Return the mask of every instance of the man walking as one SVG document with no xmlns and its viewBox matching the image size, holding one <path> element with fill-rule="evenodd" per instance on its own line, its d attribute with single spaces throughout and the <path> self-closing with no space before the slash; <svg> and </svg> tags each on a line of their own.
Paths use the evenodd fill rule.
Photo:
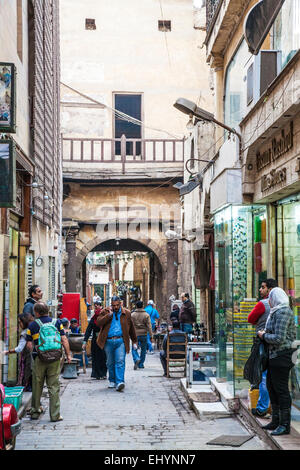
<svg viewBox="0 0 300 470">
<path fill-rule="evenodd" d="M 121 306 L 121 302 L 119 297 L 113 295 L 111 302 L 111 306 L 102 310 L 96 321 L 101 330 L 97 339 L 97 344 L 100 348 L 105 350 L 107 361 L 107 366 L 109 373 L 109 388 L 116 388 L 117 391 L 121 392 L 125 386 L 125 381 L 124 377 L 125 373 L 125 357 L 130 351 L 130 339 L 132 340 L 133 346 L 137 347 L 137 340 L 135 328 L 131 316 L 131 312 Z"/>
<path fill-rule="evenodd" d="M 196 320 L 196 312 L 195 307 L 193 303 L 190 299 L 189 293 L 182 293 L 181 295 L 182 303 L 179 314 L 179 319 L 181 331 L 191 334 L 193 330 L 193 324 Z"/>
<path fill-rule="evenodd" d="M 33 358 L 34 360 L 32 374 L 32 398 L 31 419 L 37 419 L 42 411 L 40 405 L 40 401 L 43 389 L 45 378 L 48 389 L 50 402 L 50 420 L 54 422 L 63 420 L 60 414 L 60 400 L 59 396 L 60 388 L 59 382 L 60 368 L 61 345 L 63 345 L 69 364 L 72 360 L 70 352 L 69 344 L 64 331 L 63 326 L 60 320 L 53 320 L 49 315 L 49 308 L 45 303 L 39 302 L 34 305 L 34 313 L 37 319 L 29 324 L 26 337 L 28 350 L 33 351 Z M 39 340 L 40 335 L 44 334 L 45 325 L 47 330 L 43 339 L 47 338 L 45 342 L 49 341 L 55 349 L 55 355 L 52 349 L 41 352 L 42 349 Z M 55 346 L 55 342 L 60 344 Z M 58 339 L 61 338 L 61 343 Z M 48 358 L 46 357 L 48 352 Z"/>
<path fill-rule="evenodd" d="M 263 330 L 270 312 L 270 307 L 268 299 L 270 293 L 273 288 L 278 286 L 277 280 L 271 278 L 261 282 L 261 286 L 259 290 L 261 299 L 250 313 L 248 317 L 248 322 L 256 326 L 256 334 L 259 330 Z M 262 373 L 262 380 L 259 386 L 259 397 L 256 408 L 252 408 L 252 414 L 262 417 L 266 415 L 269 405 L 269 395 L 266 384 L 267 370 Z"/>
<path fill-rule="evenodd" d="M 33 316 L 34 316 L 34 312 L 33 312 L 35 303 L 42 299 L 43 295 L 43 293 L 39 285 L 34 285 L 29 288 L 29 297 L 26 301 L 23 308 L 23 312 L 21 313 L 29 313 Z"/>
<path fill-rule="evenodd" d="M 159 320 L 160 317 L 158 312 L 154 307 L 154 302 L 153 300 L 149 300 L 146 309 L 145 307 L 145 311 L 149 314 L 152 328 L 152 332 L 155 332 L 156 328 L 156 320 Z M 150 335 L 148 333 L 147 338 L 147 348 L 150 354 L 153 354 L 153 348 L 152 343 L 150 339 Z"/>
<path fill-rule="evenodd" d="M 144 310 L 142 301 L 138 301 L 136 304 L 136 310 L 132 314 L 132 320 L 136 331 L 138 343 L 141 349 L 141 354 L 139 355 L 138 351 L 132 346 L 132 355 L 134 363 L 134 370 L 140 369 L 144 368 L 144 364 L 146 356 L 147 344 L 147 335 L 148 333 L 152 342 L 153 337 L 152 332 L 152 328 L 149 314 Z"/>
</svg>

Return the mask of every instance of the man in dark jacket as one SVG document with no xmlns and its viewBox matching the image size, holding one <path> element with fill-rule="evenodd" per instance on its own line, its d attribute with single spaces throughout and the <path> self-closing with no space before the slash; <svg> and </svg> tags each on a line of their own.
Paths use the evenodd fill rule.
<svg viewBox="0 0 300 470">
<path fill-rule="evenodd" d="M 29 297 L 26 301 L 23 308 L 23 313 L 30 313 L 33 317 L 34 315 L 34 311 L 33 311 L 35 303 L 41 300 L 43 296 L 43 293 L 39 285 L 34 285 L 30 287 L 29 292 Z"/>
<path fill-rule="evenodd" d="M 181 330 L 189 334 L 192 333 L 193 329 L 193 324 L 196 320 L 196 312 L 195 307 L 193 303 L 190 299 L 190 297 L 188 293 L 183 293 L 181 294 L 182 304 L 179 314 L 179 319 Z"/>
</svg>

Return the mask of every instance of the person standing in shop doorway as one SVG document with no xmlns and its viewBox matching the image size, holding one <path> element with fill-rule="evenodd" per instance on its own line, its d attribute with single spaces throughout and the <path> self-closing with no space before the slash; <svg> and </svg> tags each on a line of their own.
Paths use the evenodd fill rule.
<svg viewBox="0 0 300 470">
<path fill-rule="evenodd" d="M 190 299 L 190 297 L 188 293 L 182 293 L 181 296 L 182 303 L 179 314 L 179 318 L 180 326 L 182 331 L 188 333 L 186 334 L 191 334 L 193 331 L 193 325 L 196 321 L 196 311 L 195 307 L 193 303 Z"/>
<path fill-rule="evenodd" d="M 116 388 L 116 391 L 121 392 L 125 386 L 125 355 L 130 353 L 130 338 L 135 348 L 137 348 L 137 338 L 135 328 L 131 316 L 131 312 L 121 306 L 121 301 L 119 297 L 113 296 L 111 300 L 111 307 L 105 308 L 97 319 L 97 326 L 101 329 L 97 339 L 97 344 L 100 348 L 105 350 L 107 361 L 107 366 L 109 373 L 109 388 Z"/>
<path fill-rule="evenodd" d="M 256 335 L 259 330 L 264 330 L 267 319 L 270 313 L 269 296 L 272 289 L 278 286 L 277 280 L 271 278 L 265 280 L 261 282 L 261 286 L 259 290 L 261 299 L 250 313 L 248 317 L 248 322 L 256 326 Z M 253 415 L 261 417 L 265 416 L 269 407 L 269 394 L 267 388 L 266 382 L 267 378 L 267 369 L 262 374 L 262 380 L 259 386 L 259 398 L 256 407 L 251 410 Z"/>
<path fill-rule="evenodd" d="M 271 434 L 277 436 L 288 434 L 290 433 L 291 412 L 291 395 L 289 389 L 289 379 L 290 371 L 295 364 L 297 359 L 293 354 L 297 352 L 297 348 L 294 343 L 296 338 L 296 328 L 294 314 L 289 305 L 289 298 L 283 289 L 276 287 L 271 290 L 269 297 L 270 313 L 266 323 L 265 329 L 258 331 L 258 336 L 268 345 L 269 355 L 267 379 L 267 385 L 271 403 L 272 411 L 272 421 L 262 429 L 272 430 Z"/>
<path fill-rule="evenodd" d="M 39 285 L 34 285 L 29 288 L 29 297 L 26 301 L 23 308 L 23 312 L 21 313 L 28 313 L 34 316 L 34 305 L 42 299 L 43 295 L 43 293 Z"/>
<path fill-rule="evenodd" d="M 160 316 L 159 315 L 158 311 L 155 309 L 153 300 L 149 300 L 146 309 L 145 307 L 145 311 L 149 314 L 152 328 L 152 332 L 155 332 L 157 326 L 156 321 L 159 321 Z M 149 354 L 154 354 L 153 350 L 153 346 L 150 337 L 149 332 L 147 335 L 147 349 L 149 352 Z"/>
</svg>

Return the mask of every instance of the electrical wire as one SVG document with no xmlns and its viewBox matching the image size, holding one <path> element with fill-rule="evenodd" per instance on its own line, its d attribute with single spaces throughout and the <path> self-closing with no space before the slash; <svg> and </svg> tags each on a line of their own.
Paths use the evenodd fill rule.
<svg viewBox="0 0 300 470">
<path fill-rule="evenodd" d="M 132 116 L 126 114 L 99 101 L 94 99 L 89 96 L 84 94 L 77 90 L 62 82 L 60 82 L 61 84 L 75 93 L 94 103 L 106 108 L 113 112 L 118 117 L 123 120 L 140 126 L 148 129 L 167 134 L 176 139 L 181 140 L 183 138 L 173 134 L 168 131 L 161 129 L 152 127 L 147 125 L 141 121 L 137 119 Z"/>
</svg>

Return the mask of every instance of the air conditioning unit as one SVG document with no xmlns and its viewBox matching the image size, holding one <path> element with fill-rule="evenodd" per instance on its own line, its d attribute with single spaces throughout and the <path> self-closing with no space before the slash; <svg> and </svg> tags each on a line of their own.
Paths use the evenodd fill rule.
<svg viewBox="0 0 300 470">
<path fill-rule="evenodd" d="M 268 87 L 278 75 L 281 69 L 281 51 L 271 50 L 261 50 L 257 56 L 253 56 L 252 63 L 246 65 L 247 95 L 247 107 L 253 106 L 257 102 Z"/>
</svg>

